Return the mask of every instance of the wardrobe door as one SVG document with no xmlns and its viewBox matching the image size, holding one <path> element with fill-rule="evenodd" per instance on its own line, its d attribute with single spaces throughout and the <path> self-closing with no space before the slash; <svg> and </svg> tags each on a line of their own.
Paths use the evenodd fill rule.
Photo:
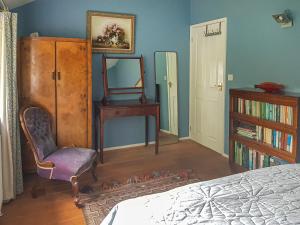
<svg viewBox="0 0 300 225">
<path fill-rule="evenodd" d="M 38 105 L 43 107 L 51 114 L 52 118 L 54 135 L 56 130 L 55 113 L 56 104 L 55 93 L 55 81 L 54 77 L 55 69 L 55 41 L 32 39 L 25 39 L 21 41 L 20 58 L 21 67 L 20 78 L 20 92 L 21 102 L 22 106 L 33 105 Z"/>
<path fill-rule="evenodd" d="M 66 146 L 70 146 L 87 147 L 88 143 L 88 103 L 87 99 L 88 95 L 88 78 L 87 55 L 87 42 L 57 42 L 56 45 L 57 87 L 57 143 L 59 147 Z"/>
<path fill-rule="evenodd" d="M 55 67 L 55 41 L 26 38 L 20 41 L 19 68 L 19 85 L 20 107 L 25 107 L 31 105 L 39 105 L 46 109 L 52 115 L 52 127 L 54 138 L 56 135 L 56 111 L 55 88 L 55 81 L 54 77 Z M 25 137 L 22 138 L 22 152 L 23 172 L 31 172 L 35 170 L 35 161 L 31 149 L 25 142 Z"/>
</svg>

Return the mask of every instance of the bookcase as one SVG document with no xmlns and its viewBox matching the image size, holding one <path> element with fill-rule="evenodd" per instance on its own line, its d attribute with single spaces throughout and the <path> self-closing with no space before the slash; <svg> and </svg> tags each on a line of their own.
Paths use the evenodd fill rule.
<svg viewBox="0 0 300 225">
<path fill-rule="evenodd" d="M 230 143 L 229 156 L 230 163 L 236 163 L 248 169 L 253 169 L 286 163 L 295 163 L 299 161 L 299 147 L 298 143 L 299 137 L 299 104 L 300 94 L 296 93 L 283 93 L 277 94 L 267 93 L 258 89 L 230 89 L 230 135 L 229 139 Z"/>
</svg>

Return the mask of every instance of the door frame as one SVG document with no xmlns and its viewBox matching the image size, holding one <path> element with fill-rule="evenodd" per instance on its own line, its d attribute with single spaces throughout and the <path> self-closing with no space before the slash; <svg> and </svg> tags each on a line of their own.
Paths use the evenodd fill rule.
<svg viewBox="0 0 300 225">
<path fill-rule="evenodd" d="M 193 49 L 192 51 L 193 36 L 192 38 L 193 29 L 211 24 L 222 22 L 224 22 L 224 26 L 221 32 L 225 34 L 225 50 L 224 55 L 223 57 L 225 62 L 224 65 L 223 89 L 223 97 L 222 102 L 223 102 L 222 106 L 223 110 L 222 118 L 223 122 L 221 127 L 223 131 L 221 137 L 220 150 L 222 151 L 215 151 L 223 155 L 225 154 L 225 122 L 226 124 L 225 117 L 225 106 L 227 87 L 227 25 L 227 17 L 217 19 L 204 22 L 196 24 L 190 26 L 190 70 L 189 75 L 190 73 L 189 90 L 189 133 L 190 139 L 197 142 L 194 137 L 193 139 L 191 126 L 192 128 L 192 115 L 191 117 L 192 112 L 191 108 L 192 100 L 192 76 L 193 78 L 192 69 L 192 57 Z"/>
</svg>

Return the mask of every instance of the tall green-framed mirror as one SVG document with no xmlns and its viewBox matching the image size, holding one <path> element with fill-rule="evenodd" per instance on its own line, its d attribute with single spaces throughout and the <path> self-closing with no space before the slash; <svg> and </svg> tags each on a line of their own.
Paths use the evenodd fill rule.
<svg viewBox="0 0 300 225">
<path fill-rule="evenodd" d="M 179 139 L 178 136 L 178 73 L 178 66 L 177 53 L 170 51 L 157 51 L 154 53 L 155 63 L 156 85 L 156 99 L 160 104 L 160 132 L 159 136 L 161 145 L 168 144 L 177 143 Z"/>
</svg>

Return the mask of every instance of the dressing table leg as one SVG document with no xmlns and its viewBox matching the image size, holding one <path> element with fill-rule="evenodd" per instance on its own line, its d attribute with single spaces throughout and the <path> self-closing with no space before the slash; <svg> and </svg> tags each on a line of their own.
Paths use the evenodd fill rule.
<svg viewBox="0 0 300 225">
<path fill-rule="evenodd" d="M 149 131 L 148 127 L 149 121 L 149 117 L 147 116 L 145 116 L 145 146 L 148 146 L 148 141 L 149 139 L 148 138 L 149 132 L 148 129 Z"/>
</svg>

